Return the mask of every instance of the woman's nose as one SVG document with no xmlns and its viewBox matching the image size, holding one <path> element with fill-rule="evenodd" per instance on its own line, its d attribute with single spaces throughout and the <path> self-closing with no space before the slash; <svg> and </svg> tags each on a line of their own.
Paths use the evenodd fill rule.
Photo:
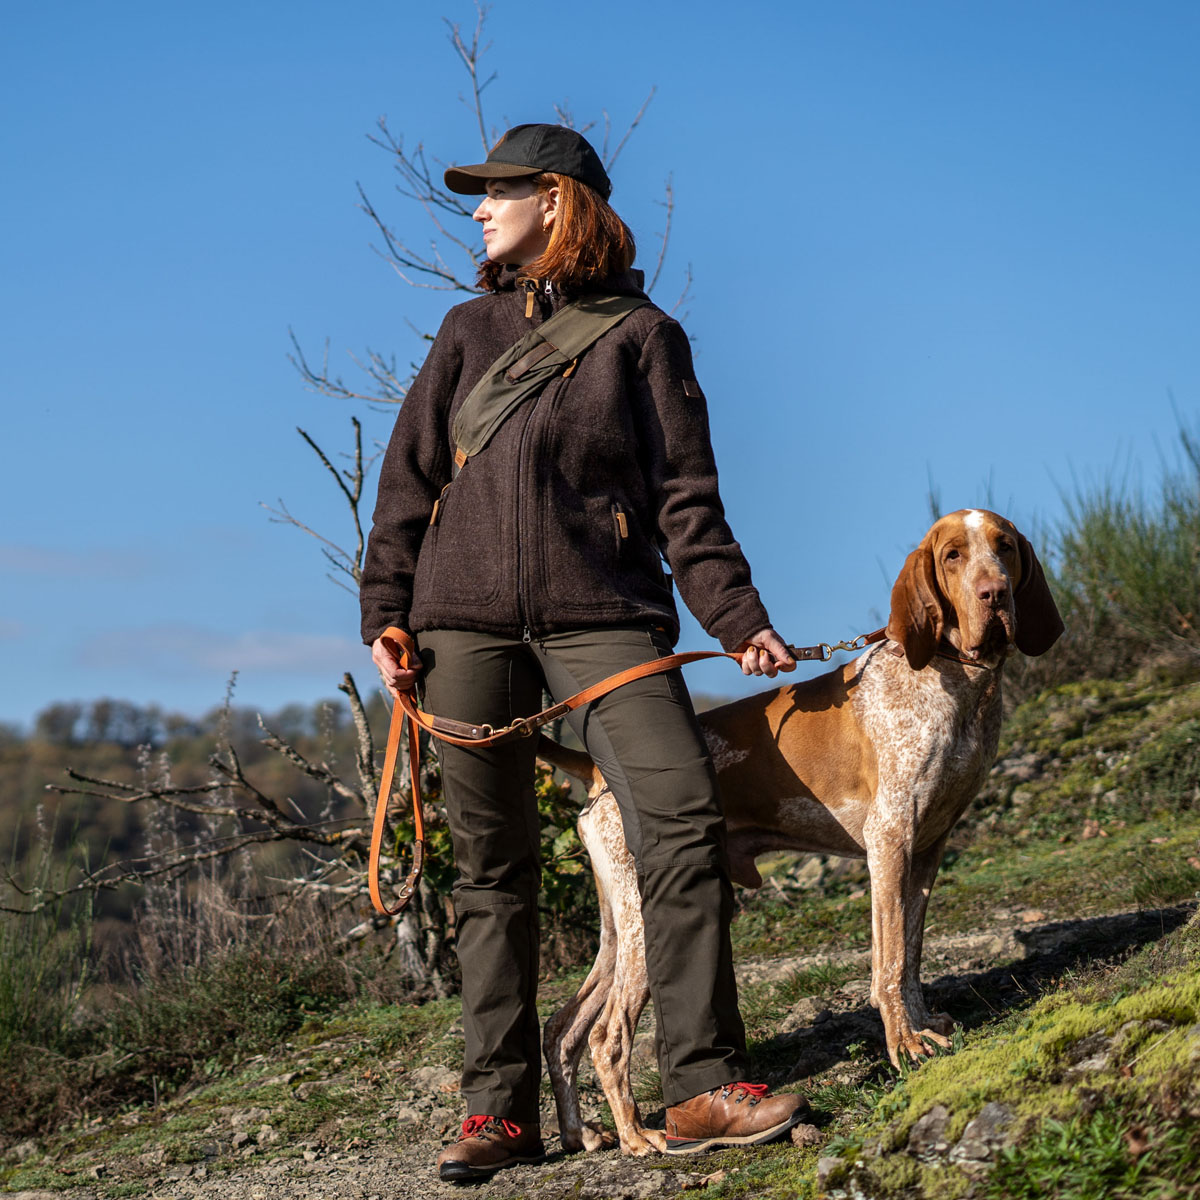
<svg viewBox="0 0 1200 1200">
<path fill-rule="evenodd" d="M 485 209 L 488 202 L 486 197 L 478 206 L 474 212 L 472 219 L 481 223 L 485 221 L 487 216 Z"/>
</svg>

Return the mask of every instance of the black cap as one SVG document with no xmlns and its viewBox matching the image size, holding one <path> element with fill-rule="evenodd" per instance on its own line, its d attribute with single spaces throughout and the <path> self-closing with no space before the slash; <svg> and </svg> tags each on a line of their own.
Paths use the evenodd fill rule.
<svg viewBox="0 0 1200 1200">
<path fill-rule="evenodd" d="M 578 132 L 565 126 L 544 124 L 524 124 L 511 128 L 491 151 L 485 163 L 447 168 L 444 176 L 446 185 L 451 191 L 461 194 L 484 194 L 487 179 L 513 178 L 548 172 L 566 175 L 590 186 L 606 200 L 611 195 L 612 185 L 599 156 L 589 142 Z"/>
</svg>

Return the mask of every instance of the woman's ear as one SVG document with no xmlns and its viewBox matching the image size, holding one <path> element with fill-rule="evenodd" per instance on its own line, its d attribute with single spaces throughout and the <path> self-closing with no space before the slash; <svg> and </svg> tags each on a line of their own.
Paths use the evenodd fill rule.
<svg viewBox="0 0 1200 1200">
<path fill-rule="evenodd" d="M 548 234 L 552 231 L 557 213 L 560 194 L 560 189 L 556 186 L 552 186 L 545 192 L 540 194 L 542 201 L 542 218 L 543 228 Z"/>
<path fill-rule="evenodd" d="M 908 556 L 892 590 L 890 615 L 887 627 L 887 637 L 903 647 L 909 666 L 919 671 L 929 663 L 942 636 L 944 625 L 943 608 L 935 577 L 932 546 L 927 538 Z"/>
</svg>

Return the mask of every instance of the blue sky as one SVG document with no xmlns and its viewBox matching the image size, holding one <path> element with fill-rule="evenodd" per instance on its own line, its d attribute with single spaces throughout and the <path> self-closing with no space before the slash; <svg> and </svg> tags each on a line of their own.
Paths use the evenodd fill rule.
<svg viewBox="0 0 1200 1200">
<path fill-rule="evenodd" d="M 550 119 L 563 101 L 581 122 L 606 110 L 623 127 L 653 85 L 656 97 L 616 167 L 614 201 L 652 256 L 664 180 L 673 177 L 678 213 L 659 301 L 670 308 L 690 263 L 695 282 L 683 314 L 709 401 L 726 505 L 776 624 L 791 641 L 837 640 L 879 623 L 897 567 L 926 528 L 931 479 L 945 509 L 990 503 L 1030 530 L 1059 519 L 1064 488 L 1132 470 L 1151 480 L 1177 426 L 1200 408 L 1200 169 L 1198 157 L 1200 6 L 1178 3 L 711 3 L 538 7 L 498 0 L 488 18 L 491 124 Z M 378 1 L 180 4 L 66 1 L 9 10 L 0 58 L 3 99 L 0 266 L 6 461 L 0 541 L 0 719 L 24 723 L 50 701 L 109 695 L 197 713 L 220 701 L 228 672 L 239 669 L 238 700 L 263 709 L 332 694 L 345 669 L 372 680 L 353 598 L 327 582 L 315 542 L 270 522 L 259 503 L 278 500 L 336 541 L 348 534 L 340 501 L 294 430 L 301 425 L 332 453 L 348 447 L 351 414 L 384 439 L 392 417 L 306 392 L 287 360 L 289 326 L 305 349 L 354 379 L 353 355 L 370 348 L 412 362 L 454 295 L 408 289 L 377 254 L 354 184 L 414 243 L 429 238 L 424 218 L 396 193 L 389 156 L 368 140 L 377 118 L 444 161 L 478 161 L 479 138 L 441 14 L 471 27 L 473 8 Z M 697 690 L 738 692 L 742 678 L 718 663 L 690 676 Z M 683 644 L 707 644 L 693 623 Z"/>
</svg>

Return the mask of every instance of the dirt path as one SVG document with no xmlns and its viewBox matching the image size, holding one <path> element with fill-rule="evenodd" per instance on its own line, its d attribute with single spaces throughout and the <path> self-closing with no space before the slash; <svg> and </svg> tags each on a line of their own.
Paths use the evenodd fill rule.
<svg viewBox="0 0 1200 1200">
<path fill-rule="evenodd" d="M 711 1160 L 623 1159 L 619 1153 L 564 1155 L 558 1149 L 552 1120 L 546 1129 L 550 1156 L 543 1165 L 511 1167 L 483 1186 L 466 1187 L 440 1183 L 432 1166 L 437 1149 L 455 1133 L 464 1115 L 454 1074 L 442 1066 L 426 1066 L 400 1073 L 381 1101 L 378 1137 L 339 1139 L 336 1118 L 329 1122 L 328 1136 L 300 1147 L 288 1146 L 270 1126 L 270 1112 L 261 1108 L 231 1109 L 207 1130 L 212 1151 L 207 1162 L 157 1167 L 154 1150 L 135 1159 L 79 1167 L 79 1182 L 67 1192 L 29 1191 L 10 1193 L 18 1200 L 41 1200 L 68 1195 L 74 1200 L 98 1200 L 136 1193 L 160 1200 L 316 1200 L 439 1200 L 443 1197 L 536 1198 L 540 1200 L 613 1200 L 670 1195 L 699 1186 L 716 1164 Z M 1040 913 L 1018 912 L 981 934 L 928 938 L 923 972 L 932 1004 L 948 1009 L 968 1028 L 1041 990 L 1066 970 L 1095 957 L 1112 957 L 1158 937 L 1188 917 L 1190 905 L 1171 909 L 1060 922 L 1046 921 Z M 779 1024 L 777 1034 L 755 1054 L 765 1061 L 786 1063 L 772 1082 L 793 1083 L 821 1075 L 825 1081 L 854 1084 L 880 1070 L 878 1053 L 863 1054 L 859 1046 L 880 1047 L 883 1028 L 868 1002 L 869 963 L 866 951 L 820 956 L 783 956 L 744 962 L 738 972 L 742 987 L 782 980 L 799 969 L 830 961 L 860 968 L 835 989 L 797 1003 Z M 649 1034 L 639 1036 L 638 1059 L 650 1057 Z"/>
</svg>

